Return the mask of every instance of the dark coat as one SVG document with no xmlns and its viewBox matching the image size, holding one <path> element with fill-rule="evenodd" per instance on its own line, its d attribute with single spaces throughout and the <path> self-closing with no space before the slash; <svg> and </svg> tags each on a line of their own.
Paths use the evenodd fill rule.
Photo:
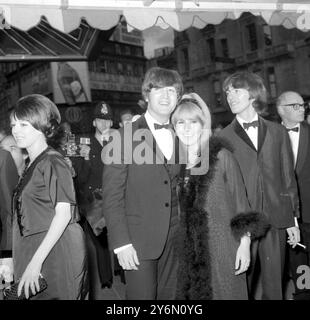
<svg viewBox="0 0 310 320">
<path fill-rule="evenodd" d="M 310 126 L 306 122 L 302 122 L 300 126 L 300 134 L 298 152 L 296 165 L 295 170 L 297 181 L 300 200 L 300 205 L 301 221 L 303 222 L 310 223 L 310 199 L 309 195 L 310 185 Z"/>
<path fill-rule="evenodd" d="M 12 250 L 12 208 L 11 208 L 13 189 L 17 185 L 18 179 L 18 174 L 16 166 L 13 159 L 8 151 L 0 149 L 0 258 L 1 256 L 1 252 L 9 250 Z"/>
<path fill-rule="evenodd" d="M 224 129 L 220 132 L 220 136 L 227 139 L 231 144 L 233 148 L 233 153 L 240 167 L 251 209 L 262 212 L 266 214 L 272 225 L 277 228 L 286 228 L 294 226 L 294 215 L 299 217 L 297 186 L 294 173 L 293 162 L 293 155 L 291 150 L 289 137 L 285 129 L 282 125 L 268 121 L 259 116 L 258 141 L 258 150 L 256 150 L 247 134 L 236 119 Z"/>
<path fill-rule="evenodd" d="M 248 298 L 245 273 L 238 276 L 234 275 L 236 254 L 242 236 L 249 230 L 254 238 L 262 237 L 269 226 L 262 214 L 251 212 L 247 199 L 239 167 L 231 152 L 225 146 L 222 139 L 211 138 L 210 143 L 209 170 L 207 174 L 198 176 L 185 176 L 180 187 L 181 219 L 181 225 L 178 240 L 179 265 L 177 299 L 213 299 L 217 300 L 228 299 L 239 300 Z"/>
<path fill-rule="evenodd" d="M 125 128 L 119 129 L 120 144 L 119 155 L 120 163 L 105 165 L 103 171 L 103 206 L 102 211 L 106 220 L 110 245 L 111 249 L 115 249 L 127 244 L 132 243 L 137 252 L 139 259 L 157 259 L 163 251 L 167 237 L 170 223 L 172 200 L 173 196 L 172 185 L 179 173 L 180 165 L 176 164 L 170 166 L 170 175 L 168 170 L 167 165 L 163 164 L 163 157 L 147 124 L 144 115 L 132 124 L 132 129 L 133 135 L 126 133 L 124 136 Z M 147 158 L 149 163 L 139 163 L 139 158 L 138 154 L 141 154 L 141 149 L 145 151 L 144 155 L 145 159 Z M 108 155 L 102 157 L 108 158 Z"/>
</svg>

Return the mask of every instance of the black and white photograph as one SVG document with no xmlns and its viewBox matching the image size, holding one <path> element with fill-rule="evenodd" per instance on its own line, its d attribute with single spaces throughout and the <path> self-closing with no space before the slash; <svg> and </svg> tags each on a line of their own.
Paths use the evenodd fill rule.
<svg viewBox="0 0 310 320">
<path fill-rule="evenodd" d="M 78 0 L 0 0 L 0 301 L 0 309 L 9 300 L 24 300 L 23 307 L 31 300 L 66 300 L 105 301 L 102 314 L 108 316 L 139 317 L 218 316 L 216 309 L 234 308 L 237 299 L 243 301 L 239 308 L 263 309 L 266 301 L 310 300 L 310 0 Z"/>
</svg>

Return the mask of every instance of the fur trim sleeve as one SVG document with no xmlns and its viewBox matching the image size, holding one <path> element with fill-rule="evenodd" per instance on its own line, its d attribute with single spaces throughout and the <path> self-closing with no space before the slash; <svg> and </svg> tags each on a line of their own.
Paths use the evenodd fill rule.
<svg viewBox="0 0 310 320">
<path fill-rule="evenodd" d="M 264 214 L 256 212 L 248 212 L 244 213 L 240 213 L 232 219 L 230 224 L 234 237 L 239 241 L 247 232 L 251 232 L 251 240 L 263 237 L 267 232 L 271 226 L 268 221 Z"/>
</svg>

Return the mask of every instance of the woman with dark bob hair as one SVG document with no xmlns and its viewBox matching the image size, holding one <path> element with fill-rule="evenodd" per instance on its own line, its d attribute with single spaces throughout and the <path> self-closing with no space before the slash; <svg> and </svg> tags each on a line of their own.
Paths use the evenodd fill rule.
<svg viewBox="0 0 310 320">
<path fill-rule="evenodd" d="M 49 145 L 56 147 L 60 144 L 62 136 L 59 124 L 61 120 L 60 114 L 55 104 L 43 95 L 34 94 L 23 97 L 19 100 L 10 117 L 13 136 L 16 140 L 18 147 L 27 149 L 29 156 L 29 162 L 22 175 L 13 195 L 13 252 L 14 274 L 15 281 L 19 281 L 18 290 L 18 296 L 24 290 L 26 299 L 33 295 L 32 299 L 46 300 L 51 299 L 71 300 L 78 299 L 84 299 L 87 293 L 86 278 L 86 255 L 83 232 L 78 222 L 79 218 L 77 211 L 75 193 L 70 169 L 62 156 Z M 39 278 L 44 277 L 47 283 L 47 289 L 39 293 Z"/>
</svg>

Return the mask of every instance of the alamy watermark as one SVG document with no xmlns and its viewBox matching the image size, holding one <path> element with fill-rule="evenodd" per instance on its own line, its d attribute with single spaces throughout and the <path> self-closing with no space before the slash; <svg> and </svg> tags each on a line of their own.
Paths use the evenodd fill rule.
<svg viewBox="0 0 310 320">
<path fill-rule="evenodd" d="M 133 132 L 131 123 L 124 127 L 124 131 L 112 131 L 108 144 L 104 146 L 101 155 L 102 160 L 104 164 L 129 165 L 133 164 L 137 165 L 152 164 L 158 165 L 161 164 L 190 164 L 190 158 L 186 146 L 180 142 L 181 143 L 174 143 L 178 140 L 174 139 L 173 147 L 174 151 L 171 159 L 166 160 L 163 154 L 156 143 L 151 131 L 147 129 L 138 129 Z M 209 163 L 209 145 L 208 140 L 204 141 L 200 140 L 200 144 L 196 156 L 196 165 L 191 168 L 191 174 L 196 175 L 202 175 L 208 173 Z M 170 129 L 173 138 L 176 134 Z"/>
<path fill-rule="evenodd" d="M 297 288 L 301 290 L 310 289 L 310 266 L 306 265 L 299 265 L 297 269 L 297 274 L 301 274 L 300 275 L 297 279 L 296 284 Z"/>
<path fill-rule="evenodd" d="M 5 6 L 1 5 L 0 8 L 0 29 L 10 29 L 11 27 L 9 23 L 11 20 L 11 8 L 9 6 Z"/>
</svg>

